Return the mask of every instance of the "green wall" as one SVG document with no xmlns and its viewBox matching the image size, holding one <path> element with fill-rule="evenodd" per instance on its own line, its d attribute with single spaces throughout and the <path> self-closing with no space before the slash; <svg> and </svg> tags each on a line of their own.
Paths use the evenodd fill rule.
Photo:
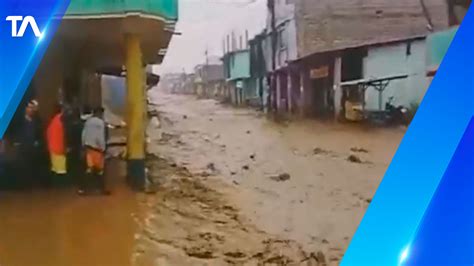
<svg viewBox="0 0 474 266">
<path fill-rule="evenodd" d="M 229 71 L 230 75 L 229 79 L 232 80 L 241 79 L 245 79 L 250 78 L 250 53 L 247 49 L 242 51 L 238 51 L 233 53 L 229 59 Z"/>
<path fill-rule="evenodd" d="M 440 65 L 444 57 L 447 52 L 450 45 L 456 34 L 458 27 L 455 27 L 448 30 L 431 34 L 427 39 L 427 64 L 429 68 L 435 68 Z"/>
<path fill-rule="evenodd" d="M 165 19 L 174 20 L 178 18 L 178 0 L 71 0 L 71 2 L 66 15 L 94 15 L 117 14 L 129 12 L 139 12 L 162 17 Z"/>
</svg>

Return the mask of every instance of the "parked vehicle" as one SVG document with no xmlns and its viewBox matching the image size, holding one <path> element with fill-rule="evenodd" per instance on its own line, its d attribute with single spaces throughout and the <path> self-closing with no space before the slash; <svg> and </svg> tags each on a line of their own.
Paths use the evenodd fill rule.
<svg viewBox="0 0 474 266">
<path fill-rule="evenodd" d="M 373 125 L 380 126 L 391 126 L 408 125 L 410 120 L 409 115 L 408 109 L 402 106 L 395 106 L 393 103 L 393 97 L 390 97 L 386 103 L 384 110 L 376 110 L 366 111 L 364 116 L 366 121 Z"/>
<path fill-rule="evenodd" d="M 409 123 L 409 112 L 407 108 L 403 106 L 395 106 L 393 103 L 393 97 L 390 97 L 385 105 L 385 111 L 387 112 L 388 124 L 391 125 L 408 125 Z"/>
</svg>

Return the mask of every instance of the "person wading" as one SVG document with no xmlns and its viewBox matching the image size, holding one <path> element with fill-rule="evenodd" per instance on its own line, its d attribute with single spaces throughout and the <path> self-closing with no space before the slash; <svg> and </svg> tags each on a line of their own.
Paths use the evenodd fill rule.
<svg viewBox="0 0 474 266">
<path fill-rule="evenodd" d="M 63 114 L 61 106 L 57 105 L 55 108 L 55 114 L 52 119 L 48 126 L 47 131 L 47 138 L 48 148 L 50 156 L 52 177 L 53 179 L 53 184 L 61 185 L 65 185 L 68 183 L 66 175 L 67 175 L 66 158 L 65 132 L 63 120 Z"/>
<path fill-rule="evenodd" d="M 100 192 L 105 195 L 109 195 L 110 193 L 105 186 L 105 178 L 104 174 L 106 145 L 106 125 L 103 116 L 104 111 L 103 108 L 96 108 L 93 112 L 93 116 L 86 121 L 82 134 L 82 142 L 85 152 L 86 165 L 87 167 L 86 172 L 88 180 L 94 180 L 97 188 Z M 77 191 L 80 195 L 84 195 L 87 191 L 81 190 Z"/>
</svg>

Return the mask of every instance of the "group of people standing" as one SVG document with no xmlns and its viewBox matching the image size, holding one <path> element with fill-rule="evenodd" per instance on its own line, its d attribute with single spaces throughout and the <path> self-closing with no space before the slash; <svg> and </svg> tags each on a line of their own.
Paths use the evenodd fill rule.
<svg viewBox="0 0 474 266">
<path fill-rule="evenodd" d="M 106 195 L 110 193 L 106 188 L 104 175 L 105 167 L 106 143 L 108 132 L 103 116 L 104 111 L 101 107 L 92 109 L 85 107 L 81 109 L 59 104 L 55 106 L 53 118 L 44 126 L 38 114 L 39 105 L 36 100 L 30 100 L 24 110 L 24 116 L 15 123 L 13 132 L 9 132 L 8 137 L 0 142 L 0 178 L 9 179 L 23 187 L 38 185 L 68 185 L 76 183 L 78 187 L 78 194 L 84 195 L 97 191 Z M 14 156 L 12 167 L 7 167 L 6 150 L 6 141 L 13 146 Z"/>
</svg>

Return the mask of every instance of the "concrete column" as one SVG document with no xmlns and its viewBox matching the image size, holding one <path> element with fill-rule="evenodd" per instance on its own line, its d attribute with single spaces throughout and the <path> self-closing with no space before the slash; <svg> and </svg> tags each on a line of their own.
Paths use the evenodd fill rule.
<svg viewBox="0 0 474 266">
<path fill-rule="evenodd" d="M 310 114 L 310 109 L 312 105 L 312 96 L 313 91 L 311 83 L 311 80 L 309 76 L 309 71 L 306 67 L 302 67 L 300 72 L 301 78 L 301 84 L 302 88 L 301 89 L 302 109 L 302 116 L 306 116 Z"/>
<path fill-rule="evenodd" d="M 290 70 L 288 70 L 288 72 L 287 77 L 288 75 L 287 82 L 287 97 L 288 113 L 290 113 L 291 114 L 293 110 L 293 103 L 292 99 L 293 91 L 292 93 L 293 88 L 293 84 L 292 74 Z"/>
<path fill-rule="evenodd" d="M 276 82 L 276 103 L 277 113 L 280 112 L 281 108 L 281 86 L 281 81 L 278 73 L 275 73 L 274 78 L 276 79 L 275 84 Z"/>
<path fill-rule="evenodd" d="M 299 67 L 298 72 L 298 76 L 300 80 L 300 88 L 297 88 L 300 90 L 299 99 L 299 108 L 300 116 L 302 117 L 304 116 L 305 104 L 305 92 L 304 83 L 305 85 L 304 77 L 304 73 Z"/>
<path fill-rule="evenodd" d="M 137 35 L 129 34 L 125 36 L 126 52 L 127 88 L 127 112 L 126 116 L 128 128 L 127 133 L 127 154 L 128 158 L 127 171 L 127 176 L 130 183 L 135 189 L 141 190 L 145 188 L 145 101 L 146 103 L 145 95 L 144 76 L 140 38 Z"/>
<path fill-rule="evenodd" d="M 340 117 L 342 109 L 341 103 L 342 95 L 341 80 L 342 82 L 342 63 L 341 56 L 340 58 L 339 56 L 335 58 L 334 67 L 334 83 L 333 81 L 334 87 L 334 99 L 335 115 L 336 121 Z"/>
</svg>

